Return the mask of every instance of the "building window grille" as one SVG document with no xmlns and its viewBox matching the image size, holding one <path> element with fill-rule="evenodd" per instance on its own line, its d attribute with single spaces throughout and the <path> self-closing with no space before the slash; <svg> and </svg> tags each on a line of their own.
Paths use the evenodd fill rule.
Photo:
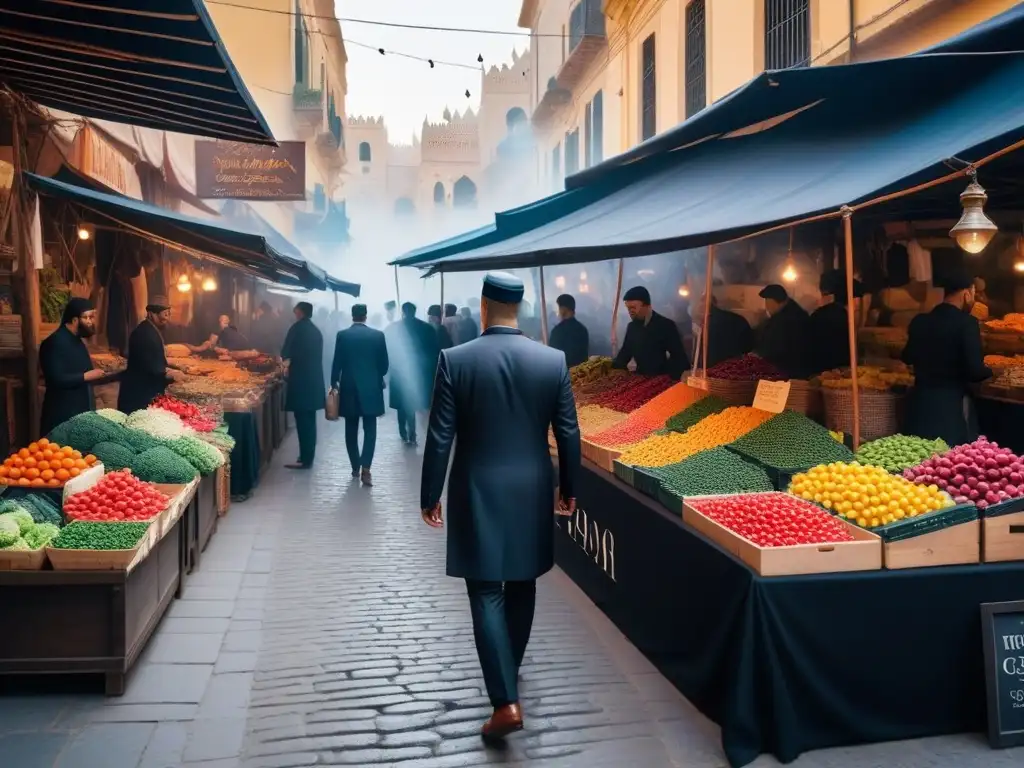
<svg viewBox="0 0 1024 768">
<path fill-rule="evenodd" d="M 765 68 L 769 70 L 777 70 L 808 66 L 810 62 L 810 19 L 809 0 L 765 0 Z"/>
<path fill-rule="evenodd" d="M 641 54 L 642 62 L 641 69 L 642 79 L 641 98 L 641 140 L 646 140 L 654 136 L 657 130 L 656 102 L 657 98 L 656 81 L 656 56 L 655 35 L 651 34 L 643 41 Z"/>
<path fill-rule="evenodd" d="M 686 8 L 685 73 L 685 116 L 688 118 L 704 109 L 706 105 L 706 5 L 705 0 L 692 0 Z"/>
</svg>

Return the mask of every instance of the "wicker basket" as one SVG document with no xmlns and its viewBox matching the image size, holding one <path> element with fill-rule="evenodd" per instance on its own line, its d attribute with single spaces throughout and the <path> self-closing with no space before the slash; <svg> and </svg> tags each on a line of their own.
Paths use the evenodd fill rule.
<svg viewBox="0 0 1024 768">
<path fill-rule="evenodd" d="M 899 431 L 900 415 L 903 396 L 891 391 L 861 389 L 859 393 L 860 417 L 860 437 L 862 442 L 870 441 L 895 434 Z M 853 398 L 852 389 L 824 387 L 821 391 L 823 396 L 825 412 L 825 424 L 829 429 L 847 434 L 853 434 Z"/>
<path fill-rule="evenodd" d="M 805 380 L 791 380 L 791 386 L 789 395 L 786 405 L 787 409 L 815 418 L 821 414 L 823 407 L 821 388 L 814 384 Z"/>
<path fill-rule="evenodd" d="M 706 378 L 708 394 L 718 397 L 732 406 L 750 406 L 753 402 L 757 387 L 757 381 L 741 381 L 711 378 Z"/>
</svg>

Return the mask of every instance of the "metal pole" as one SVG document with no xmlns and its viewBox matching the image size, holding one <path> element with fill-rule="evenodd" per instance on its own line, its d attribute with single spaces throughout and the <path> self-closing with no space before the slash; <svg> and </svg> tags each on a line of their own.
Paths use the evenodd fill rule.
<svg viewBox="0 0 1024 768">
<path fill-rule="evenodd" d="M 617 340 L 617 320 L 622 291 L 624 260 L 619 258 L 615 295 L 613 299 L 612 321 L 611 328 L 611 343 L 613 355 L 617 352 L 618 343 Z"/>
<path fill-rule="evenodd" d="M 708 248 L 705 285 L 704 308 L 701 332 L 702 377 L 706 379 L 708 354 L 709 322 L 713 283 L 713 271 L 715 251 L 715 244 L 710 244 Z"/>
<path fill-rule="evenodd" d="M 853 287 L 854 277 L 853 243 L 852 230 L 852 209 L 844 205 L 841 211 L 844 231 L 848 335 L 850 347 L 850 364 L 852 384 L 853 412 L 853 446 L 855 451 L 859 446 L 860 442 L 860 411 L 856 335 L 856 324 Z"/>
<path fill-rule="evenodd" d="M 549 334 L 548 325 L 548 316 L 546 302 L 546 295 L 544 275 L 544 269 L 542 265 L 539 269 L 540 277 L 540 303 L 542 340 L 544 344 L 548 343 Z"/>
<path fill-rule="evenodd" d="M 396 304 L 398 304 L 400 309 L 401 303 L 399 281 L 398 267 L 397 264 L 394 268 L 394 274 L 396 297 Z"/>
<path fill-rule="evenodd" d="M 440 278 L 440 300 L 442 323 L 444 316 L 444 308 L 445 304 L 444 299 L 444 278 L 443 271 L 439 272 Z"/>
</svg>

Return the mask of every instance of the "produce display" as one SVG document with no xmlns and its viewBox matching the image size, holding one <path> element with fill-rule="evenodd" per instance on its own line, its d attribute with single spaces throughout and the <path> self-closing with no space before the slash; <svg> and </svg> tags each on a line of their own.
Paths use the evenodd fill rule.
<svg viewBox="0 0 1024 768">
<path fill-rule="evenodd" d="M 27 493 L 15 499 L 5 498 L 0 499 L 0 514 L 12 512 L 25 512 L 37 523 L 49 523 L 59 527 L 64 525 L 64 517 L 60 509 L 44 495 L 39 493 Z"/>
<path fill-rule="evenodd" d="M 88 453 L 97 442 L 116 440 L 124 431 L 122 427 L 110 420 L 92 411 L 88 411 L 77 415 L 55 427 L 48 436 L 50 441 L 75 449 L 83 453 Z"/>
<path fill-rule="evenodd" d="M 41 488 L 57 488 L 97 462 L 96 456 L 90 454 L 84 455 L 78 450 L 52 442 L 47 438 L 42 438 L 8 457 L 0 467 L 0 485 Z"/>
<path fill-rule="evenodd" d="M 706 418 L 683 433 L 671 431 L 653 435 L 630 447 L 619 456 L 619 462 L 632 466 L 658 467 L 679 462 L 699 452 L 728 444 L 765 422 L 772 414 L 751 407 L 735 406 Z"/>
<path fill-rule="evenodd" d="M 994 331 L 1024 334 L 1024 314 L 1020 313 L 1008 313 L 1001 319 L 996 319 L 988 320 L 985 324 L 986 328 Z"/>
<path fill-rule="evenodd" d="M 1018 367 L 1024 366 L 1024 355 L 1015 355 L 1011 357 L 998 354 L 990 354 L 984 356 L 984 365 L 995 368 Z"/>
<path fill-rule="evenodd" d="M 627 415 L 601 406 L 586 405 L 578 409 L 577 416 L 579 426 L 582 435 L 586 436 L 609 428 L 625 419 Z"/>
<path fill-rule="evenodd" d="M 118 471 L 130 466 L 136 454 L 130 447 L 121 444 L 110 442 L 101 442 L 92 447 L 93 453 L 104 466 L 107 471 Z"/>
<path fill-rule="evenodd" d="M 1011 451 L 982 437 L 973 443 L 957 446 L 940 456 L 933 456 L 917 466 L 906 469 L 902 476 L 913 483 L 938 488 L 950 495 L 957 504 L 972 502 L 981 510 L 1006 501 L 1024 496 L 1024 462 Z"/>
<path fill-rule="evenodd" d="M 20 509 L 0 513 L 0 549 L 11 551 L 28 551 L 37 550 L 44 546 L 59 533 L 60 529 L 57 525 L 49 522 L 37 523 L 27 511 Z"/>
<path fill-rule="evenodd" d="M 198 406 L 168 395 L 160 395 L 152 402 L 151 407 L 177 415 L 186 426 L 196 431 L 203 432 L 213 431 L 220 423 L 220 419 L 215 419 L 206 413 Z"/>
<path fill-rule="evenodd" d="M 1002 370 L 991 382 L 992 386 L 1003 388 L 1019 388 L 1024 387 L 1024 367 L 1018 366 L 1014 366 Z"/>
<path fill-rule="evenodd" d="M 195 437 L 229 454 L 235 448 L 235 440 L 227 433 L 226 428 L 223 432 L 219 429 L 208 433 L 198 433 Z"/>
<path fill-rule="evenodd" d="M 660 481 L 662 488 L 669 493 L 681 498 L 694 496 L 732 494 L 761 491 L 772 491 L 773 487 L 769 478 L 762 470 L 725 448 L 719 447 L 700 452 L 683 461 L 650 470 Z"/>
<path fill-rule="evenodd" d="M 858 373 L 857 380 L 859 388 L 882 391 L 913 385 L 914 381 L 913 375 L 906 371 L 885 369 L 875 366 L 858 366 Z M 822 386 L 831 389 L 847 389 L 852 388 L 853 381 L 849 367 L 824 372 L 818 377 Z"/>
<path fill-rule="evenodd" d="M 696 511 L 756 545 L 763 548 L 812 544 L 836 543 L 856 540 L 842 521 L 813 504 L 784 493 L 760 493 L 717 498 L 688 500 L 688 504 Z"/>
<path fill-rule="evenodd" d="M 746 354 L 740 357 L 723 361 L 707 370 L 707 378 L 741 381 L 756 381 L 760 380 L 781 381 L 789 378 L 775 366 L 763 358 L 750 354 Z"/>
<path fill-rule="evenodd" d="M 802 414 L 791 411 L 784 411 L 769 419 L 763 424 L 735 440 L 729 447 L 745 456 L 773 469 L 786 472 L 802 471 L 818 464 L 839 461 L 852 461 L 853 453 L 832 436 L 826 428 Z"/>
<path fill-rule="evenodd" d="M 94 366 L 102 370 L 107 373 L 112 373 L 124 370 L 128 361 L 119 355 L 111 353 L 89 353 Z"/>
<path fill-rule="evenodd" d="M 617 388 L 626 382 L 632 376 L 628 371 L 620 370 L 612 370 L 602 378 L 585 383 L 578 388 L 574 388 L 575 399 L 578 406 L 589 404 L 594 398 Z"/>
<path fill-rule="evenodd" d="M 684 432 L 708 416 L 722 411 L 730 406 L 727 402 L 716 396 L 711 395 L 700 399 L 673 416 L 666 422 L 665 427 L 673 431 Z"/>
<path fill-rule="evenodd" d="M 149 482 L 169 484 L 186 484 L 196 477 L 197 471 L 187 460 L 181 457 L 169 448 L 162 446 L 158 446 L 142 452 L 135 456 L 130 466 L 131 473 L 140 479 Z"/>
<path fill-rule="evenodd" d="M 72 550 L 101 550 L 106 551 L 135 549 L 148 530 L 149 524 L 138 522 L 102 522 L 76 521 L 63 528 L 60 532 L 49 544 L 50 548 Z"/>
<path fill-rule="evenodd" d="M 271 356 L 264 354 L 253 354 L 252 357 L 237 359 L 237 363 L 249 371 L 256 373 L 271 373 L 278 369 L 278 362 Z"/>
<path fill-rule="evenodd" d="M 180 417 L 168 411 L 153 406 L 130 414 L 125 423 L 126 427 L 143 432 L 161 441 L 177 439 L 193 432 L 186 425 Z"/>
<path fill-rule="evenodd" d="M 612 368 L 612 359 L 609 357 L 594 357 L 570 369 L 570 375 L 571 385 L 574 390 L 587 384 L 598 380 L 608 375 Z"/>
<path fill-rule="evenodd" d="M 208 475 L 224 464 L 225 460 L 221 451 L 208 443 L 192 436 L 185 436 L 167 443 L 167 447 L 187 461 L 202 475 Z"/>
<path fill-rule="evenodd" d="M 856 454 L 857 460 L 863 464 L 878 466 L 890 472 L 897 473 L 914 466 L 934 455 L 946 453 L 950 448 L 942 439 L 930 440 L 914 436 L 897 434 L 866 443 L 859 448 Z"/>
<path fill-rule="evenodd" d="M 126 470 L 106 473 L 102 479 L 89 489 L 70 496 L 64 503 L 64 513 L 70 521 L 80 520 L 97 521 L 141 521 L 150 520 L 166 508 L 169 499 L 153 486 L 141 481 Z"/>
<path fill-rule="evenodd" d="M 116 424 L 123 426 L 127 419 L 127 415 L 117 409 L 107 408 L 96 410 L 96 414 L 111 421 Z"/>
<path fill-rule="evenodd" d="M 858 462 L 834 462 L 814 467 L 807 472 L 794 476 L 790 488 L 791 493 L 803 499 L 817 503 L 861 527 L 876 528 L 909 517 L 915 517 L 955 505 L 953 500 L 935 485 L 917 485 L 900 476 L 891 474 L 880 467 L 862 465 Z"/>
<path fill-rule="evenodd" d="M 635 410 L 670 387 L 677 383 L 667 376 L 648 377 L 633 375 L 629 375 L 620 386 L 595 396 L 588 400 L 588 404 L 603 406 L 613 410 L 628 413 Z"/>
</svg>

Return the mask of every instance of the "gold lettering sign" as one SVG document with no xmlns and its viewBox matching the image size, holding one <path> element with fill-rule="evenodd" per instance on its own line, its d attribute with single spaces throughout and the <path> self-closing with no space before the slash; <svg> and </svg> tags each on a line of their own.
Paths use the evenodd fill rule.
<svg viewBox="0 0 1024 768">
<path fill-rule="evenodd" d="M 112 190 L 136 199 L 142 199 L 141 183 L 132 162 L 90 125 L 86 125 L 78 135 L 76 142 L 78 149 L 78 170 Z"/>
<path fill-rule="evenodd" d="M 301 142 L 283 142 L 277 147 L 222 141 L 197 141 L 195 146 L 197 193 L 200 198 L 227 199 L 251 199 L 284 201 L 305 199 L 305 144 Z"/>
</svg>

